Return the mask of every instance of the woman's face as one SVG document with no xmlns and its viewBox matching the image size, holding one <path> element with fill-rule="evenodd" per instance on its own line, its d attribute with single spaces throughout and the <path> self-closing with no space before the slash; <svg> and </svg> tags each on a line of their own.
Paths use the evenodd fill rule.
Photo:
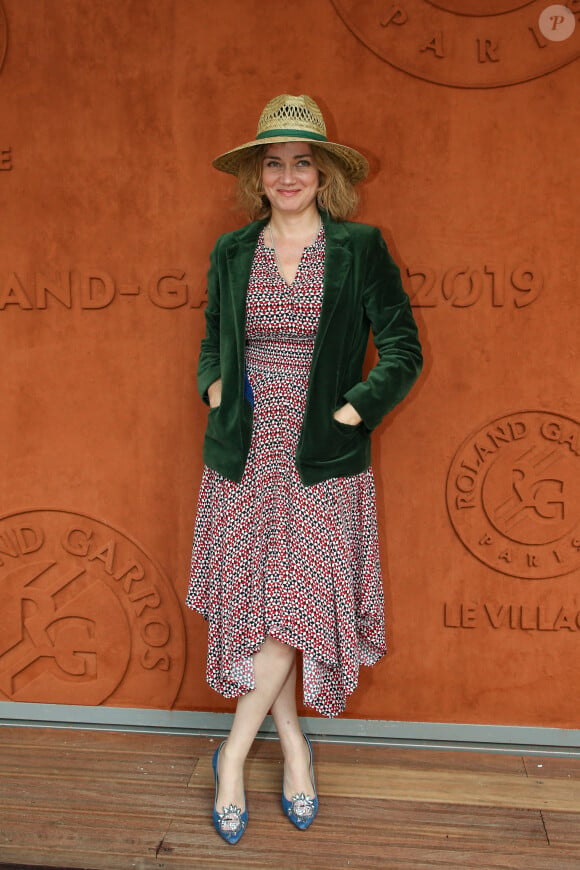
<svg viewBox="0 0 580 870">
<path fill-rule="evenodd" d="M 262 174 L 262 181 L 264 192 L 270 203 L 273 212 L 277 211 L 288 214 L 301 214 L 315 207 L 316 196 L 319 186 L 319 174 L 315 165 L 310 144 L 303 142 L 285 142 L 268 146 L 263 159 Z"/>
</svg>

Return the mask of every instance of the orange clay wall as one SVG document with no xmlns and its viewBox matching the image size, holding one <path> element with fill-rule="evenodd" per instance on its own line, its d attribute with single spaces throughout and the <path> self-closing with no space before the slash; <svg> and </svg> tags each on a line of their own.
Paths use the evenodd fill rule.
<svg viewBox="0 0 580 870">
<path fill-rule="evenodd" d="M 223 711 L 233 708 L 204 683 L 206 628 L 184 605 L 206 412 L 195 392 L 195 368 L 203 324 L 204 288 L 209 252 L 217 235 L 245 222 L 232 203 L 233 182 L 210 167 L 211 157 L 252 137 L 260 111 L 269 97 L 282 92 L 311 94 L 323 108 L 331 135 L 368 153 L 373 171 L 363 187 L 359 219 L 380 226 L 401 268 L 424 343 L 426 370 L 412 393 L 378 430 L 374 446 L 390 655 L 373 670 L 365 670 L 346 714 L 356 718 L 577 727 L 580 641 L 580 352 L 579 347 L 580 1 L 551 9 L 546 1 L 304 0 L 266 4 L 261 0 L 0 0 L 0 322 L 2 373 L 0 379 L 0 700 Z"/>
</svg>

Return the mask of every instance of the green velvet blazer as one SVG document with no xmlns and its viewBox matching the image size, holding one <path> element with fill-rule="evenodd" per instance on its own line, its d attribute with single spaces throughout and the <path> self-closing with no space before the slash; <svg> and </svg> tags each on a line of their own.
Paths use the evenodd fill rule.
<svg viewBox="0 0 580 870">
<path fill-rule="evenodd" d="M 422 367 L 421 349 L 409 299 L 402 286 L 399 269 L 393 261 L 379 230 L 365 224 L 335 221 L 323 215 L 326 245 L 322 308 L 312 357 L 305 411 L 295 459 L 300 478 L 305 485 L 312 485 L 328 478 L 353 475 L 364 471 L 370 465 L 370 433 L 411 388 Z M 241 481 L 251 441 L 253 410 L 244 393 L 246 294 L 258 237 L 266 221 L 255 221 L 236 231 L 220 236 L 211 254 L 208 278 L 208 301 L 206 309 L 206 334 L 202 341 L 198 369 L 198 390 L 208 405 L 207 388 L 221 376 L 222 380 L 221 405 L 209 411 L 203 449 L 203 462 L 230 480 Z M 363 420 L 354 427 L 337 421 L 332 414 L 347 401 L 352 404 Z M 362 369 L 371 329 L 379 360 L 363 381 Z"/>
</svg>

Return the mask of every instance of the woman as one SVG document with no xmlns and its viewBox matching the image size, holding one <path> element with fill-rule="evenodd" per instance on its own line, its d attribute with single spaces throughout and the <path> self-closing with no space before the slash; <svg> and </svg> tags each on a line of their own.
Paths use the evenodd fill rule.
<svg viewBox="0 0 580 870">
<path fill-rule="evenodd" d="M 265 715 L 271 710 L 284 756 L 282 805 L 290 821 L 302 829 L 309 827 L 318 809 L 311 745 L 300 729 L 296 706 L 296 650 L 302 651 L 304 700 L 323 715 L 338 716 L 357 683 L 359 665 L 373 665 L 386 651 L 373 476 L 370 467 L 370 433 L 409 390 L 423 362 L 415 324 L 397 269 L 377 228 L 345 221 L 356 205 L 354 186 L 369 171 L 365 158 L 352 148 L 328 141 L 322 113 L 311 97 L 282 95 L 269 102 L 261 115 L 256 139 L 217 157 L 214 167 L 238 176 L 239 195 L 253 222 L 219 238 L 210 258 L 206 323 L 198 370 L 198 388 L 210 408 L 203 451 L 205 465 L 198 505 L 188 605 L 209 620 L 207 682 L 223 696 L 239 698 L 231 731 L 214 755 L 215 794 L 214 827 L 228 843 L 238 842 L 247 824 L 243 777 L 244 761 Z M 364 381 L 361 373 L 371 326 L 379 360 Z"/>
</svg>

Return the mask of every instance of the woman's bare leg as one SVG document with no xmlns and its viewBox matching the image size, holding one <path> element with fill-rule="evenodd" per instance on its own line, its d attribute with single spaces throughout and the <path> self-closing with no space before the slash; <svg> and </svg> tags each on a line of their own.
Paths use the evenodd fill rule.
<svg viewBox="0 0 580 870">
<path fill-rule="evenodd" d="M 219 812 L 231 803 L 244 810 L 244 794 L 243 771 L 245 761 L 258 730 L 284 685 L 295 662 L 295 649 L 268 636 L 259 651 L 253 657 L 255 688 L 239 698 L 234 719 L 230 733 L 220 753 L 218 766 L 219 788 L 217 799 L 217 808 Z"/>
<path fill-rule="evenodd" d="M 299 723 L 296 704 L 296 661 L 294 660 L 291 670 L 272 706 L 271 711 L 279 736 L 284 759 L 284 788 L 285 796 L 289 799 L 294 795 L 304 792 L 308 796 L 314 797 L 314 790 L 309 768 L 310 757 L 308 748 Z"/>
</svg>

